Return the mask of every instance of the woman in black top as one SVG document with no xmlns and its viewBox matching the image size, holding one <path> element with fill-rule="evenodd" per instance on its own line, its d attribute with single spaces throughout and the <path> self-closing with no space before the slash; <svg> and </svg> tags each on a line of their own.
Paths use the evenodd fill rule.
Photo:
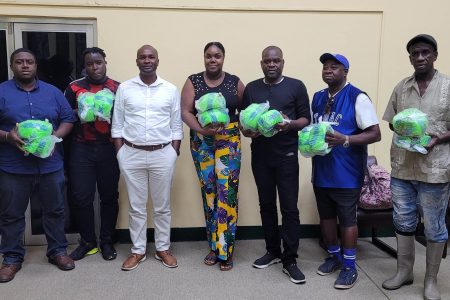
<svg viewBox="0 0 450 300">
<path fill-rule="evenodd" d="M 225 271 L 230 270 L 233 266 L 232 258 L 237 224 L 238 200 L 238 189 L 241 154 L 241 144 L 237 113 L 241 106 L 241 102 L 244 89 L 244 85 L 237 76 L 227 73 L 222 70 L 225 54 L 225 50 L 222 44 L 218 42 L 211 42 L 204 47 L 204 55 L 205 71 L 189 76 L 184 85 L 181 96 L 181 112 L 183 121 L 190 127 L 190 144 L 191 152 L 201 187 L 206 224 L 206 230 L 210 251 L 204 260 L 205 265 L 213 265 L 220 262 L 220 270 Z M 222 127 L 201 127 L 196 117 L 195 100 L 208 93 L 220 93 L 224 96 L 229 113 L 230 121 L 229 125 Z"/>
</svg>

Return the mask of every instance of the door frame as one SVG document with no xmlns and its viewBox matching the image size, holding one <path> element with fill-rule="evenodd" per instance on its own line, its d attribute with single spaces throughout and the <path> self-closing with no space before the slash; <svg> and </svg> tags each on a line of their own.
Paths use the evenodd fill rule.
<svg viewBox="0 0 450 300">
<path fill-rule="evenodd" d="M 6 35 L 6 53 L 7 55 L 6 60 L 8 68 L 7 67 L 8 73 L 8 79 L 12 78 L 12 72 L 10 68 L 9 67 L 9 58 L 11 54 L 14 50 L 14 39 L 13 32 L 12 23 L 8 22 L 5 22 L 1 17 L 0 19 L 0 30 L 5 31 Z"/>
</svg>

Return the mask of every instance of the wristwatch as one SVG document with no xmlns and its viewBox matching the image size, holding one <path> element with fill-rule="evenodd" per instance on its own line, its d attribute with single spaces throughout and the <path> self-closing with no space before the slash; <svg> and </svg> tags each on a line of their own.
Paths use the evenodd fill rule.
<svg viewBox="0 0 450 300">
<path fill-rule="evenodd" d="M 349 136 L 345 135 L 345 142 L 343 143 L 343 147 L 346 148 L 348 148 L 350 145 L 349 140 Z"/>
</svg>

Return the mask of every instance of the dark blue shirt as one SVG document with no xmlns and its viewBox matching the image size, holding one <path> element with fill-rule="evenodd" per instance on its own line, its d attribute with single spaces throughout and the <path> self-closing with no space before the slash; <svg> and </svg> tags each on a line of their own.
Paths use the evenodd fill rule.
<svg viewBox="0 0 450 300">
<path fill-rule="evenodd" d="M 0 83 L 0 129 L 9 132 L 19 123 L 26 120 L 47 120 L 52 123 L 55 132 L 62 123 L 72 123 L 76 121 L 75 116 L 69 104 L 63 94 L 55 87 L 42 81 L 37 80 L 35 88 L 31 91 L 26 91 L 21 88 L 14 79 Z M 53 154 L 49 157 L 44 159 L 29 155 L 25 156 L 23 152 L 10 144 L 1 141 L 0 146 L 0 170 L 8 173 L 21 174 L 44 174 L 54 172 L 63 168 L 63 151 L 61 143 L 57 143 Z"/>
</svg>

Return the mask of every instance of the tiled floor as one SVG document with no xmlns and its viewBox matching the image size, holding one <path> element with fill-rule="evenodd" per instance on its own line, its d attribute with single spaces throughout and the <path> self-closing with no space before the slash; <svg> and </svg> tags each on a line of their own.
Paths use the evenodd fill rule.
<svg viewBox="0 0 450 300">
<path fill-rule="evenodd" d="M 238 241 L 235 254 L 235 267 L 230 272 L 221 272 L 217 265 L 210 267 L 203 264 L 203 258 L 207 253 L 206 242 L 181 242 L 173 243 L 173 252 L 178 257 L 179 267 L 175 269 L 166 268 L 153 258 L 154 253 L 153 244 L 148 244 L 148 259 L 133 271 L 125 272 L 120 270 L 120 266 L 128 254 L 130 244 L 117 245 L 119 253 L 117 260 L 109 262 L 103 260 L 100 254 L 87 257 L 77 263 L 75 270 L 67 272 L 59 271 L 55 266 L 48 264 L 45 258 L 45 247 L 35 246 L 27 248 L 27 255 L 23 268 L 11 283 L 0 284 L 0 299 L 165 299 L 344 299 L 422 299 L 425 264 L 425 247 L 416 243 L 416 262 L 414 270 L 415 278 L 414 284 L 395 291 L 386 291 L 381 288 L 381 283 L 395 272 L 396 260 L 376 248 L 366 239 L 359 239 L 357 259 L 359 278 L 355 286 L 349 290 L 335 290 L 332 285 L 338 273 L 323 277 L 317 274 L 316 269 L 325 257 L 325 252 L 319 247 L 316 239 L 301 239 L 298 264 L 306 276 L 306 283 L 299 285 L 291 283 L 286 275 L 282 273 L 282 265 L 274 265 L 262 270 L 251 267 L 253 260 L 265 253 L 263 240 Z M 439 286 L 443 299 L 450 299 L 450 258 L 443 261 L 439 275 Z M 394 238 L 387 238 L 388 243 L 395 243 Z"/>
</svg>

